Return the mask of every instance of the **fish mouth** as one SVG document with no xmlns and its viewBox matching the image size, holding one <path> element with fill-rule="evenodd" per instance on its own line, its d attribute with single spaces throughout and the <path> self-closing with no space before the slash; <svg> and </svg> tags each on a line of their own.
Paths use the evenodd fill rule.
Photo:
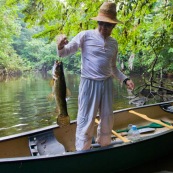
<svg viewBox="0 0 173 173">
<path fill-rule="evenodd" d="M 62 69 L 62 65 L 63 65 L 61 61 L 55 61 L 55 62 L 52 69 L 52 75 L 54 79 L 57 79 L 59 77 L 60 73 L 60 69 Z"/>
<path fill-rule="evenodd" d="M 57 123 L 60 127 L 64 127 L 70 125 L 70 117 L 69 116 L 59 115 L 58 115 L 57 119 Z"/>
<path fill-rule="evenodd" d="M 55 63 L 55 64 L 60 65 L 62 64 L 62 61 L 60 61 L 56 60 Z"/>
</svg>

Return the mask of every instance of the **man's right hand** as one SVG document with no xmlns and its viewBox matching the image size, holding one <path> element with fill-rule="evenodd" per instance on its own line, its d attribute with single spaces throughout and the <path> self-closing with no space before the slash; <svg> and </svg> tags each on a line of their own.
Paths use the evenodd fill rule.
<svg viewBox="0 0 173 173">
<path fill-rule="evenodd" d="M 59 50 L 63 49 L 66 44 L 68 44 L 68 41 L 66 35 L 62 34 L 58 36 L 57 39 L 57 44 L 58 50 Z"/>
</svg>

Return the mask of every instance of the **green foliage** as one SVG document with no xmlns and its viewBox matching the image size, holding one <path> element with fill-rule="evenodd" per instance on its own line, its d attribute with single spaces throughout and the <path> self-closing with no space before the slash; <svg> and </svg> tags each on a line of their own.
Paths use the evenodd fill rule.
<svg viewBox="0 0 173 173">
<path fill-rule="evenodd" d="M 172 54 L 171 57 L 168 52 L 169 49 L 172 48 L 173 42 L 173 13 L 172 9 L 173 5 L 172 1 L 164 1 L 158 0 L 148 1 L 145 0 L 141 1 L 130 1 L 126 3 L 119 1 L 120 4 L 119 8 L 119 12 L 121 20 L 124 21 L 125 26 L 118 26 L 118 32 L 114 30 L 114 37 L 118 38 L 119 44 L 119 48 L 121 53 L 126 54 L 127 50 L 136 53 L 135 58 L 139 58 L 140 66 L 144 68 L 147 67 L 148 71 L 150 71 L 157 54 L 158 58 L 155 68 L 156 71 L 160 69 L 170 69 L 168 64 L 172 58 Z M 121 35 L 121 37 L 117 36 Z"/>
<path fill-rule="evenodd" d="M 11 6 L 10 10 L 6 4 L 7 2 L 8 1 L 2 0 L 0 2 L 1 11 L 0 9 L 0 39 L 0 48 L 1 46 L 0 53 L 0 66 L 7 69 L 7 71 L 17 71 L 21 69 L 21 65 L 23 66 L 24 63 L 16 53 L 11 44 L 13 43 L 13 39 L 12 39 L 14 35 L 19 35 L 20 33 L 20 27 L 17 14 L 18 9 L 16 6 L 12 7 Z"/>
<path fill-rule="evenodd" d="M 126 1 L 118 0 L 117 3 L 118 18 L 125 23 L 122 25 L 117 25 L 116 29 L 114 30 L 113 35 L 118 41 L 119 45 L 119 53 L 122 54 L 127 55 L 128 52 L 134 52 L 137 56 L 139 52 L 143 52 L 143 56 L 139 58 L 142 63 L 138 64 L 142 68 L 149 67 L 155 58 L 155 51 L 159 57 L 157 69 L 161 66 L 163 59 L 163 51 L 165 53 L 165 48 L 169 48 L 173 47 L 172 41 L 173 11 L 171 10 L 173 5 L 172 1 L 150 0 L 151 1 L 145 0 L 137 1 L 139 0 Z M 26 7 L 28 10 L 32 5 L 32 10 L 34 11 L 33 15 L 24 11 L 26 15 L 26 21 L 32 25 L 36 23 L 44 27 L 44 30 L 36 35 L 36 37 L 48 37 L 50 41 L 54 39 L 56 35 L 63 33 L 70 37 L 76 35 L 79 31 L 89 29 L 95 28 L 96 21 L 89 20 L 91 17 L 96 16 L 99 8 L 103 1 L 97 1 L 94 3 L 91 1 L 74 1 L 70 0 L 64 1 L 41 1 L 41 0 L 33 5 L 33 1 L 29 1 Z M 40 8 L 38 4 L 42 3 L 42 7 L 45 7 L 49 6 L 49 8 Z M 30 17 L 34 15 L 34 18 Z"/>
<path fill-rule="evenodd" d="M 13 45 L 15 49 L 21 57 L 21 58 L 26 60 L 27 61 L 31 63 L 27 64 L 33 69 L 41 70 L 44 68 L 46 68 L 46 70 L 49 70 L 52 66 L 54 62 L 57 58 L 56 51 L 56 47 L 55 42 L 50 43 L 52 44 L 47 44 L 45 39 L 32 39 L 30 36 L 27 40 L 27 37 L 29 32 L 30 31 L 26 30 L 25 31 L 19 38 L 15 38 L 15 41 Z"/>
<path fill-rule="evenodd" d="M 74 36 L 79 32 L 83 30 L 92 29 L 96 27 L 96 22 L 89 19 L 97 14 L 100 6 L 104 1 L 102 0 L 94 1 L 82 0 L 65 0 L 67 1 L 59 0 L 24 0 L 26 1 L 18 0 L 1 0 L 0 4 L 1 6 L 0 18 L 2 22 L 0 24 L 0 35 L 2 39 L 0 45 L 3 49 L 9 51 L 0 51 L 0 57 L 2 62 L 2 58 L 7 60 L 9 59 L 8 55 L 12 41 L 12 36 L 16 35 L 22 25 L 22 32 L 18 40 L 13 45 L 18 54 L 24 59 L 31 62 L 27 62 L 27 63 L 40 69 L 45 63 L 49 69 L 51 65 L 56 58 L 56 53 L 54 40 L 56 36 L 62 33 L 67 35 L 70 38 Z M 125 0 L 116 0 L 117 6 L 117 16 L 119 20 L 123 21 L 124 24 L 118 24 L 114 30 L 112 36 L 117 39 L 119 46 L 120 60 L 124 62 L 127 67 L 128 56 L 129 57 L 131 53 L 135 53 L 135 68 L 138 72 L 140 68 L 151 70 L 156 57 L 158 57 L 155 68 L 155 72 L 162 68 L 165 72 L 169 72 L 173 73 L 173 68 L 170 62 L 172 62 L 173 51 L 173 1 L 171 0 Z M 75 54 L 77 55 L 63 59 L 66 68 L 77 71 L 80 66 L 80 53 Z M 17 15 L 20 9 L 24 16 L 24 22 L 26 22 L 28 27 L 34 28 L 34 33 L 29 33 L 29 31 L 23 32 L 25 30 L 24 23 L 21 24 Z M 34 39 L 30 37 L 34 34 Z M 10 53 L 15 53 L 15 51 L 11 51 Z M 43 38 L 41 40 L 37 38 Z"/>
</svg>

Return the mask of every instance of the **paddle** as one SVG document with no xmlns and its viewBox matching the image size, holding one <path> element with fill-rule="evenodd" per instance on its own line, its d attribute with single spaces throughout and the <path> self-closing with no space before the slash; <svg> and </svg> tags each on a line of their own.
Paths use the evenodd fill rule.
<svg viewBox="0 0 173 173">
<path fill-rule="evenodd" d="M 171 129 L 173 129 L 173 126 L 168 125 L 164 123 L 159 120 L 154 119 L 147 117 L 147 115 L 135 112 L 136 111 L 131 110 L 128 112 L 136 115 L 148 121 L 153 122 L 168 128 Z"/>
<path fill-rule="evenodd" d="M 140 126 L 136 128 L 138 129 L 149 128 L 162 128 L 163 126 L 159 124 L 155 123 L 151 123 L 149 124 L 144 126 Z M 127 132 L 130 130 L 127 128 L 125 129 L 116 130 L 117 133 Z"/>
<path fill-rule="evenodd" d="M 128 139 L 122 136 L 113 130 L 112 129 L 112 134 L 113 134 L 124 142 L 130 142 Z M 96 118 L 95 120 L 96 124 L 99 124 L 99 122 Z"/>
</svg>

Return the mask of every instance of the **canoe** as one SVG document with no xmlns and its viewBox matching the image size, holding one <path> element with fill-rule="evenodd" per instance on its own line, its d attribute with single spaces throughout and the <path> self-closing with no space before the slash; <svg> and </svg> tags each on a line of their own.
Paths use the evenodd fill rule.
<svg viewBox="0 0 173 173">
<path fill-rule="evenodd" d="M 68 173 L 72 172 L 79 173 L 79 172 L 86 173 L 92 173 L 96 172 L 103 173 L 114 173 L 134 167 L 157 159 L 173 152 L 172 143 L 173 145 L 173 101 L 159 103 L 114 111 L 114 126 L 112 132 L 112 143 L 108 146 L 102 147 L 96 143 L 91 144 L 91 149 L 84 151 L 75 151 L 75 139 L 76 121 L 72 121 L 69 126 L 60 128 L 59 126 L 55 125 L 14 135 L 3 137 L 0 138 L 0 167 L 1 173 Z M 150 130 L 140 134 L 140 139 L 137 141 L 129 141 L 125 133 L 129 124 L 133 124 L 145 131 L 152 124 L 157 124 L 156 128 L 150 128 Z M 95 134 L 93 140 L 96 136 L 97 123 L 95 126 Z"/>
</svg>

